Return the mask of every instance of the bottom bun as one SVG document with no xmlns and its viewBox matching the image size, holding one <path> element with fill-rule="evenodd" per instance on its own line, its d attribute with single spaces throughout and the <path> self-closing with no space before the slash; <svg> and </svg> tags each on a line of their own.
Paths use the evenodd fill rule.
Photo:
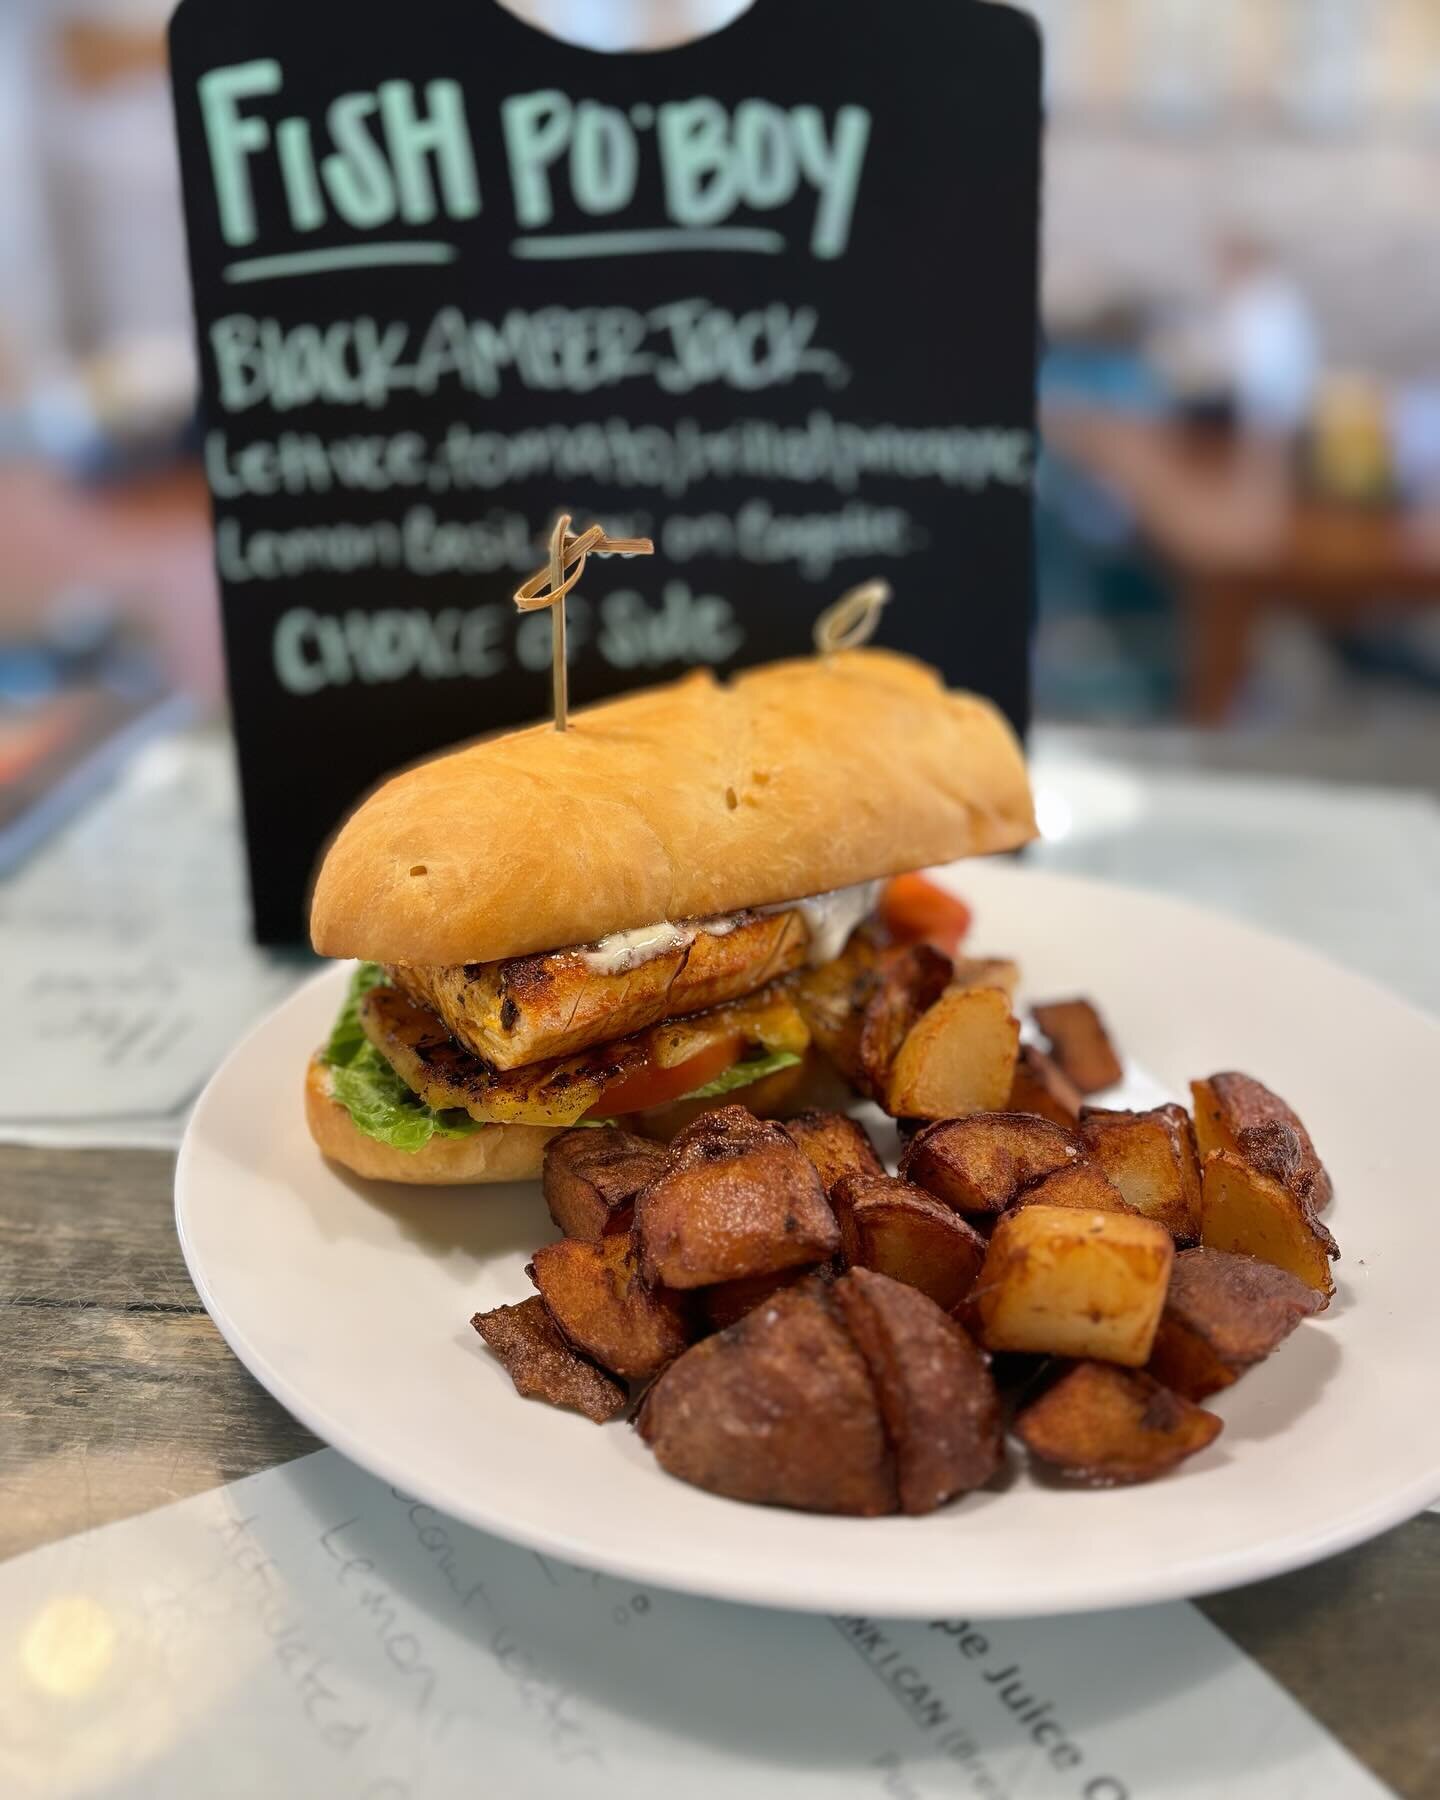
<svg viewBox="0 0 1440 1800">
<path fill-rule="evenodd" d="M 366 1178 L 422 1185 L 452 1185 L 505 1182 L 538 1178 L 546 1143 L 557 1133 L 550 1128 L 519 1124 L 490 1124 L 462 1137 L 434 1137 L 417 1151 L 402 1151 L 367 1135 L 355 1125 L 347 1109 L 332 1097 L 329 1067 L 317 1056 L 310 1061 L 305 1084 L 306 1119 L 312 1136 L 325 1156 Z"/>
<path fill-rule="evenodd" d="M 332 1097 L 329 1067 L 316 1055 L 309 1064 L 305 1085 L 306 1118 L 312 1137 L 325 1156 L 365 1178 L 419 1185 L 463 1185 L 536 1179 L 541 1173 L 545 1146 L 559 1129 L 521 1124 L 490 1124 L 461 1137 L 434 1137 L 416 1152 L 399 1150 L 365 1134 L 354 1123 L 347 1109 Z M 703 1113 L 735 1103 L 762 1117 L 786 1117 L 811 1108 L 843 1105 L 849 1091 L 837 1098 L 834 1073 L 813 1054 L 794 1065 L 721 1097 L 677 1102 L 618 1120 L 624 1127 L 648 1137 L 668 1140 Z"/>
</svg>

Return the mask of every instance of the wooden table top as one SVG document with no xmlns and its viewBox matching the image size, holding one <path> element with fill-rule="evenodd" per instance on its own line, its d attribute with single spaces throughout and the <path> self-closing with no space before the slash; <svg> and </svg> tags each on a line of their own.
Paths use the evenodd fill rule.
<svg viewBox="0 0 1440 1800">
<path fill-rule="evenodd" d="M 1057 406 L 1047 410 L 1043 426 L 1046 445 L 1112 488 L 1134 512 L 1137 527 L 1161 557 L 1187 577 L 1208 582 L 1256 582 L 1292 593 L 1298 601 L 1354 593 L 1384 598 L 1440 598 L 1440 508 L 1354 507 L 1315 496 L 1303 488 L 1290 447 L 1284 442 L 1186 426 L 1178 422 L 1088 408 Z"/>
<path fill-rule="evenodd" d="M 232 1356 L 202 1308 L 183 1266 L 171 1215 L 172 1158 L 167 1152 L 0 1149 L 0 1557 L 192 1495 L 307 1453 L 318 1442 L 267 1395 Z M 1202 1600 L 1200 1608 L 1397 1794 L 1440 1798 L 1440 1711 L 1433 1693 L 1435 1625 L 1440 1615 L 1440 1515 L 1423 1515 L 1370 1544 L 1307 1570 Z M 1345 1454 L 1343 1421 L 1336 1421 L 1335 1455 Z"/>
</svg>

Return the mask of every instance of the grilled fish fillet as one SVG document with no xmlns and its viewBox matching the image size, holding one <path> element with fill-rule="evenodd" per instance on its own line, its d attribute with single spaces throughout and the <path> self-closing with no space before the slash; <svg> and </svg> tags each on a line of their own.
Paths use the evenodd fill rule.
<svg viewBox="0 0 1440 1800">
<path fill-rule="evenodd" d="M 568 1126 L 575 1123 L 596 1105 L 608 1085 L 650 1061 L 666 1068 L 697 1054 L 718 1039 L 739 1036 L 770 1051 L 788 1050 L 801 1055 L 809 1045 L 809 1031 L 788 996 L 780 989 L 755 995 L 682 1024 L 670 1024 L 575 1054 L 499 1072 L 457 1044 L 437 1015 L 392 987 L 377 986 L 363 995 L 358 1009 L 362 1030 L 402 1079 L 427 1105 L 441 1111 L 461 1108 L 480 1121 Z"/>
<path fill-rule="evenodd" d="M 808 951 L 809 933 L 800 913 L 789 911 L 743 919 L 722 936 L 701 930 L 690 945 L 662 952 L 622 972 L 603 973 L 587 962 L 584 947 L 490 963 L 441 966 L 391 965 L 390 978 L 405 995 L 438 1015 L 458 1043 L 497 1069 L 509 1070 L 608 1043 L 667 1020 L 702 1012 L 753 992 L 801 965 Z"/>
</svg>

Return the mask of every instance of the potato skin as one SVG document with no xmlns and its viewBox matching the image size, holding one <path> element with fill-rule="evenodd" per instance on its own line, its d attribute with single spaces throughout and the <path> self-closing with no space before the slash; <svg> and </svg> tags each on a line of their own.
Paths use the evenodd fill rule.
<svg viewBox="0 0 1440 1800">
<path fill-rule="evenodd" d="M 777 1294 L 728 1329 L 691 1347 L 650 1387 L 637 1420 L 638 1429 L 666 1472 L 712 1493 L 738 1500 L 856 1516 L 878 1516 L 895 1511 L 898 1503 L 894 1466 L 868 1364 L 840 1321 L 822 1283 L 805 1282 Z"/>
<path fill-rule="evenodd" d="M 559 1134 L 546 1145 L 542 1174 L 542 1188 L 552 1220 L 566 1237 L 593 1241 L 612 1232 L 629 1232 L 636 1193 L 662 1171 L 667 1159 L 664 1147 L 615 1126 L 574 1128 Z"/>
<path fill-rule="evenodd" d="M 962 1118 L 940 1120 L 925 1127 L 908 1143 L 899 1164 L 901 1176 L 961 1213 L 999 1213 L 1027 1188 L 1079 1159 L 1081 1147 L 1073 1133 L 1036 1115 L 978 1111 Z"/>
<path fill-rule="evenodd" d="M 1253 1257 L 1203 1247 L 1182 1251 L 1176 1259 L 1165 1304 L 1147 1370 L 1156 1381 L 1195 1402 L 1234 1383 L 1247 1370 L 1271 1354 L 1301 1321 L 1322 1308 L 1321 1295 L 1287 1271 Z"/>
<path fill-rule="evenodd" d="M 638 1263 L 629 1237 L 612 1235 L 593 1241 L 566 1238 L 536 1250 L 529 1271 L 552 1317 L 567 1341 L 616 1376 L 639 1382 L 650 1378 L 685 1349 L 692 1336 L 688 1297 L 646 1287 L 639 1278 Z"/>
<path fill-rule="evenodd" d="M 738 1279 L 695 1291 L 693 1296 L 710 1331 L 723 1331 L 781 1290 L 814 1277 L 827 1278 L 831 1271 L 830 1264 L 808 1265 Z"/>
<path fill-rule="evenodd" d="M 815 1166 L 828 1193 L 842 1177 L 850 1174 L 879 1175 L 885 1171 L 868 1135 L 858 1121 L 845 1114 L 836 1112 L 809 1111 L 784 1121 L 784 1129 Z"/>
<path fill-rule="evenodd" d="M 510 1375 L 518 1394 L 579 1412 L 596 1423 L 603 1423 L 623 1412 L 629 1402 L 623 1388 L 564 1341 L 548 1312 L 544 1302 L 537 1294 L 518 1304 L 502 1306 L 473 1316 L 472 1325 Z"/>
<path fill-rule="evenodd" d="M 962 1217 L 908 1182 L 882 1174 L 873 1176 L 847 1176 L 838 1183 L 830 1196 L 840 1229 L 841 1255 L 847 1266 L 870 1270 L 917 1289 L 946 1312 L 961 1302 L 970 1291 L 984 1261 L 987 1241 Z"/>
<path fill-rule="evenodd" d="M 1068 1129 L 1074 1129 L 1085 1097 L 1053 1059 L 1034 1045 L 1022 1043 L 1019 1048 L 1010 1095 L 1005 1105 L 1005 1111 L 1035 1114 Z"/>
<path fill-rule="evenodd" d="M 636 1201 L 634 1231 L 640 1247 L 642 1272 L 649 1283 L 680 1289 L 703 1287 L 830 1259 L 839 1249 L 839 1232 L 816 1167 L 779 1125 L 758 1121 L 740 1105 L 709 1112 L 679 1135 L 672 1145 L 668 1167 L 640 1193 Z"/>
<path fill-rule="evenodd" d="M 918 1290 L 859 1267 L 842 1276 L 833 1289 L 834 1300 L 875 1381 L 887 1434 L 895 1449 L 900 1510 L 911 1515 L 924 1514 L 990 1480 L 1004 1461 L 999 1400 L 984 1356 L 960 1326 Z"/>
<path fill-rule="evenodd" d="M 1013 1428 L 1030 1453 L 1067 1477 L 1092 1486 L 1131 1484 L 1153 1479 L 1210 1445 L 1222 1430 L 1222 1420 L 1161 1386 L 1143 1371 L 1122 1369 L 1094 1362 L 1080 1362 L 1020 1414 Z"/>
<path fill-rule="evenodd" d="M 990 1241 L 985 1263 L 971 1299 L 987 1349 L 1031 1351 L 1141 1367 L 1148 1360 L 1164 1301 L 1174 1257 L 1173 1239 L 1154 1221 L 1112 1213 L 1033 1205 L 1014 1209 L 1001 1216 Z"/>
<path fill-rule="evenodd" d="M 1316 1213 L 1324 1211 L 1333 1197 L 1333 1184 L 1301 1119 L 1282 1098 L 1253 1077 L 1232 1070 L 1191 1082 L 1196 1136 L 1201 1159 L 1219 1149 L 1247 1155 L 1246 1146 L 1240 1142 L 1241 1132 L 1278 1123 L 1288 1126 L 1297 1135 L 1298 1147 L 1295 1167 L 1280 1174 L 1261 1158 L 1260 1166 L 1280 1178 L 1293 1193 Z M 1257 1141 L 1251 1139 L 1248 1160 L 1256 1160 Z"/>
<path fill-rule="evenodd" d="M 1330 1264 L 1339 1254 L 1335 1240 L 1302 1199 L 1280 1181 L 1249 1164 L 1238 1152 L 1214 1151 L 1205 1160 L 1202 1179 L 1202 1243 L 1209 1247 L 1255 1256 L 1293 1274 L 1327 1300 L 1335 1293 Z"/>
<path fill-rule="evenodd" d="M 1069 1079 L 1086 1095 L 1114 1086 L 1123 1079 L 1123 1066 L 1114 1048 L 1105 1025 L 1094 1003 L 1087 999 L 1076 999 L 1037 1004 L 1031 1008 L 1035 1023 L 1048 1042 L 1051 1055 Z"/>
</svg>

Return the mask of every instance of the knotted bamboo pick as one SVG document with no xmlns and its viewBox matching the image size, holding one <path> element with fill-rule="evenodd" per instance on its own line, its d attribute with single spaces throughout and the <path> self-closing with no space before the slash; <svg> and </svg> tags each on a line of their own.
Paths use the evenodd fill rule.
<svg viewBox="0 0 1440 1800">
<path fill-rule="evenodd" d="M 891 585 L 882 578 L 875 578 L 850 589 L 818 616 L 813 629 L 813 641 L 818 652 L 823 656 L 858 647 L 869 641 L 878 626 L 883 609 L 892 597 Z"/>
<path fill-rule="evenodd" d="M 570 535 L 571 515 L 559 514 L 550 536 L 548 562 L 514 592 L 513 600 L 519 612 L 526 613 L 546 608 L 552 608 L 552 685 L 555 728 L 563 733 L 568 727 L 568 673 L 566 657 L 566 622 L 565 599 L 581 578 L 590 554 L 605 555 L 654 554 L 653 541 L 647 538 L 610 538 L 598 524 L 575 536 Z"/>
</svg>

